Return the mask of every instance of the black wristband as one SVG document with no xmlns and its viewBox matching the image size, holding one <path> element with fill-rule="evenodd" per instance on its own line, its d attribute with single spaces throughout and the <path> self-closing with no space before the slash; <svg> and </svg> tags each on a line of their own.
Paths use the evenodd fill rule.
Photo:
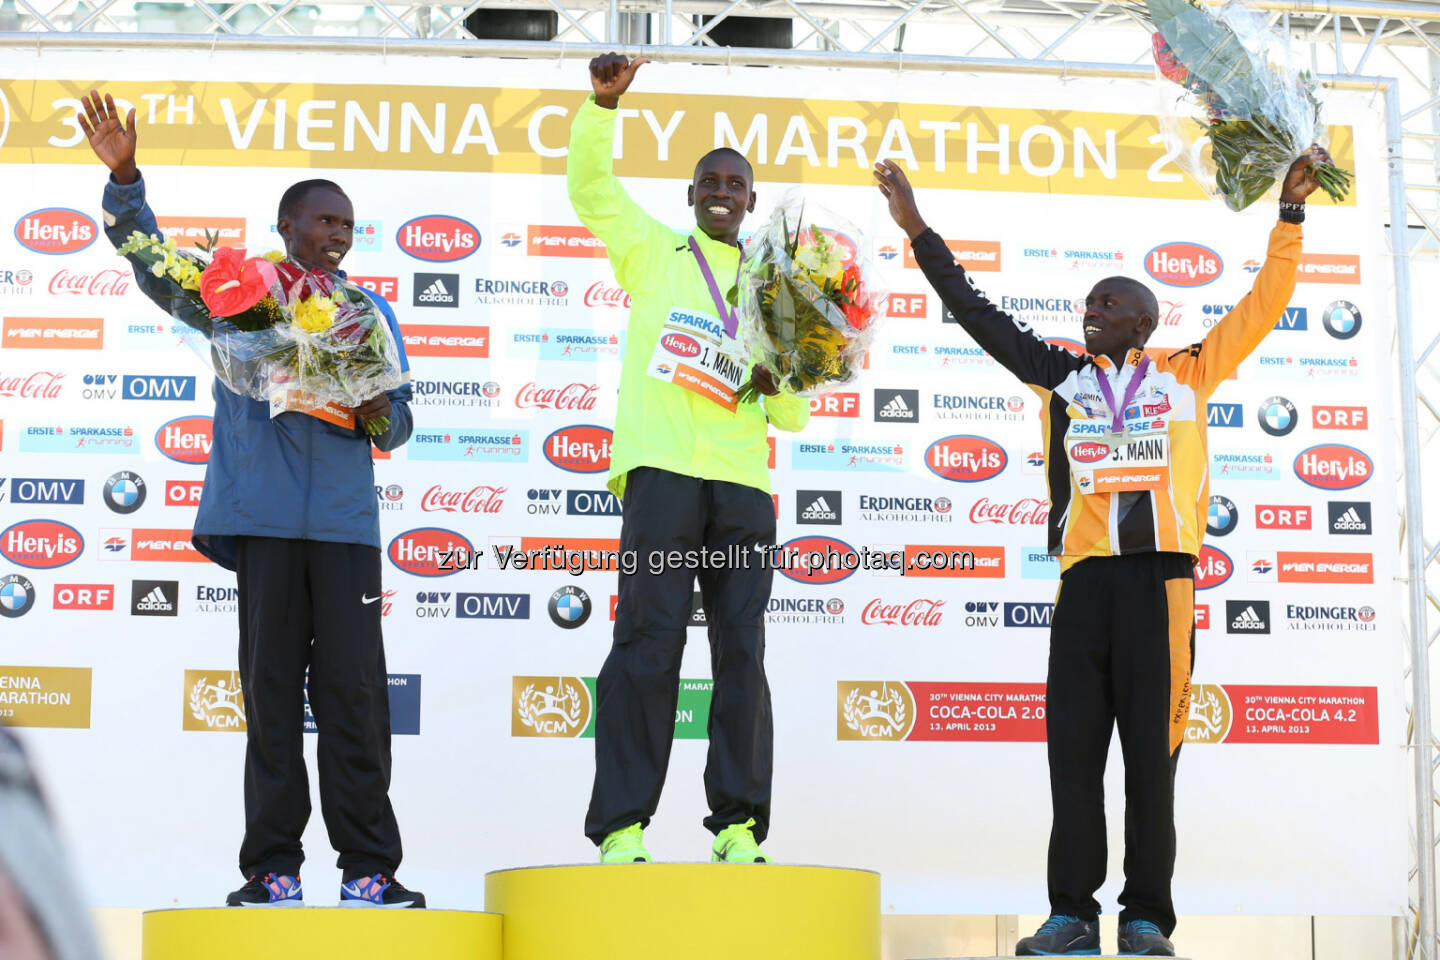
<svg viewBox="0 0 1440 960">
<path fill-rule="evenodd" d="M 1279 204 L 1279 219 L 1283 222 L 1294 224 L 1302 224 L 1305 219 L 1305 203 L 1293 203 L 1281 200 Z"/>
</svg>

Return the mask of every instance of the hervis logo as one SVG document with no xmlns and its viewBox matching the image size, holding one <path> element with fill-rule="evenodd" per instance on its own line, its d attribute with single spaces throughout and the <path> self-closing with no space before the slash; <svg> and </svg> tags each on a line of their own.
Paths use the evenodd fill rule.
<svg viewBox="0 0 1440 960">
<path fill-rule="evenodd" d="M 661 338 L 661 344 L 669 353 L 685 358 L 692 358 L 700 354 L 701 348 L 695 339 L 687 335 L 676 333 L 670 333 Z"/>
<path fill-rule="evenodd" d="M 1190 242 L 1171 242 L 1154 247 L 1146 254 L 1144 263 L 1147 273 L 1156 280 L 1167 285 L 1181 287 L 1197 287 L 1206 285 L 1217 279 L 1223 271 L 1223 261 L 1219 254 L 1207 247 Z"/>
<path fill-rule="evenodd" d="M 185 416 L 168 421 L 157 430 L 155 437 L 156 448 L 166 457 L 177 462 L 192 464 L 207 464 L 213 441 L 213 418 L 209 416 Z"/>
<path fill-rule="evenodd" d="M 1188 722 L 1183 740 L 1188 743 L 1218 743 L 1223 741 L 1232 726 L 1233 708 L 1228 695 L 1222 686 L 1217 684 L 1196 684 L 1191 686 L 1191 696 Z"/>
<path fill-rule="evenodd" d="M 414 576 L 429 577 L 449 576 L 465 568 L 475 551 L 472 543 L 464 535 L 442 528 L 424 527 L 410 530 L 397 535 L 389 544 L 387 554 L 391 562 L 399 569 Z"/>
<path fill-rule="evenodd" d="M 574 738 L 581 736 L 589 725 L 593 709 L 592 695 L 586 683 L 579 677 L 553 677 L 513 676 L 512 683 L 511 735 L 515 737 Z"/>
<path fill-rule="evenodd" d="M 945 479 L 958 482 L 978 482 L 990 479 L 1002 473 L 1007 464 L 1007 456 L 1003 448 L 987 438 L 970 435 L 954 435 L 934 441 L 927 449 L 924 462 L 931 472 Z"/>
<path fill-rule="evenodd" d="M 915 697 L 906 684 L 898 681 L 838 681 L 837 686 L 837 739 L 844 741 L 864 740 L 879 741 L 900 741 L 906 739 L 915 724 L 916 708 Z"/>
<path fill-rule="evenodd" d="M 415 258 L 430 262 L 451 262 L 461 260 L 475 253 L 481 245 L 481 235 L 473 225 L 462 219 L 447 215 L 426 215 L 404 222 L 397 232 L 396 241 L 401 250 Z"/>
<path fill-rule="evenodd" d="M 836 538 L 820 536 L 803 536 L 788 541 L 779 548 L 780 559 L 779 570 L 785 577 L 797 582 L 814 585 L 831 584 L 844 580 L 854 573 L 859 563 L 859 555 L 849 544 Z"/>
<path fill-rule="evenodd" d="M 77 252 L 90 246 L 99 235 L 98 227 L 93 219 L 81 211 L 65 208 L 47 208 L 34 211 L 23 216 L 17 222 L 14 229 L 14 236 L 21 245 L 34 252 L 49 255 L 61 255 Z"/>
<path fill-rule="evenodd" d="M 1109 456 L 1111 452 L 1109 447 L 1105 444 L 1096 442 L 1084 442 L 1075 445 L 1070 451 L 1071 458 L 1080 463 L 1091 463 L 1099 461 Z"/>
<path fill-rule="evenodd" d="M 602 426 L 581 424 L 564 427 L 551 433 L 545 440 L 543 448 L 544 455 L 551 464 L 566 471 L 581 473 L 596 473 L 608 471 L 610 466 L 612 431 Z"/>
<path fill-rule="evenodd" d="M 230 732 L 244 733 L 247 729 L 243 693 L 238 672 L 234 670 L 186 670 L 184 676 L 184 700 L 182 729 L 187 731 Z"/>
<path fill-rule="evenodd" d="M 34 569 L 53 569 L 73 562 L 82 554 L 84 547 L 83 537 L 76 529 L 64 523 L 46 519 L 37 519 L 15 523 L 0 533 L 0 554 L 12 563 Z"/>
<path fill-rule="evenodd" d="M 1353 447 L 1337 444 L 1323 444 L 1310 447 L 1298 454 L 1293 465 L 1297 477 L 1310 486 L 1326 490 L 1344 490 L 1360 486 L 1368 480 L 1373 472 L 1373 463 L 1368 455 Z"/>
<path fill-rule="evenodd" d="M 1234 572 L 1233 560 L 1225 552 L 1207 544 L 1202 547 L 1195 566 L 1195 589 L 1200 590 L 1216 587 L 1226 582 Z"/>
</svg>

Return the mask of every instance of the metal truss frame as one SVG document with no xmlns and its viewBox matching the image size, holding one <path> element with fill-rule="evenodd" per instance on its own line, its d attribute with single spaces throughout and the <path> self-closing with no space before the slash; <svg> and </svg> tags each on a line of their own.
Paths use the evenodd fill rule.
<svg viewBox="0 0 1440 960">
<path fill-rule="evenodd" d="M 454 0 L 237 0 L 0 0 L 0 63 L 19 52 L 69 48 L 232 49 L 583 59 L 614 48 L 672 61 L 735 65 L 785 65 L 1082 77 L 1148 77 L 1152 73 L 1140 23 L 1127 0 Z M 1440 754 L 1431 713 L 1430 652 L 1440 631 L 1429 628 L 1427 614 L 1440 608 L 1440 534 L 1427 536 L 1423 524 L 1423 458 L 1440 454 L 1440 323 L 1412 311 L 1411 262 L 1440 277 L 1440 3 L 1412 0 L 1249 0 L 1332 87 L 1375 92 L 1385 103 L 1389 222 L 1394 271 L 1396 331 L 1394 343 L 1403 461 L 1399 548 L 1404 556 L 1407 735 L 1415 787 L 1410 913 L 1406 918 L 1405 957 L 1440 960 L 1436 920 L 1436 761 Z M 464 22 L 481 8 L 554 11 L 559 32 L 550 42 L 477 41 Z M 710 35 L 717 23 L 736 16 L 792 19 L 797 40 L 789 50 L 719 47 Z M 1440 468 L 1429 483 L 1440 487 Z"/>
</svg>

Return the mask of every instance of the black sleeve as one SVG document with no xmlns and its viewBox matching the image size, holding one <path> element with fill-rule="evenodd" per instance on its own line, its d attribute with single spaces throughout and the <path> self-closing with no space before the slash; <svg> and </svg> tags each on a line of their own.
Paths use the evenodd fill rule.
<svg viewBox="0 0 1440 960">
<path fill-rule="evenodd" d="M 911 241 L 914 255 L 927 280 L 962 327 L 988 354 L 1028 386 L 1052 390 L 1073 371 L 1083 366 L 1084 361 L 1063 348 L 1043 340 L 1026 324 L 1000 310 L 975 288 L 963 267 L 958 264 L 944 241 L 932 230 L 928 229 Z"/>
</svg>

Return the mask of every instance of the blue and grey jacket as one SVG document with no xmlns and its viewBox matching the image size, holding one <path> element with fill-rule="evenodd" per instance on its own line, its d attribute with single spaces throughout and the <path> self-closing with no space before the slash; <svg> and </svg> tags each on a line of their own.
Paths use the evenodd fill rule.
<svg viewBox="0 0 1440 960">
<path fill-rule="evenodd" d="M 350 431 L 298 412 L 285 412 L 272 419 L 268 404 L 235 394 L 217 379 L 213 389 L 215 405 L 212 447 L 192 537 L 198 551 L 227 569 L 235 569 L 235 537 L 250 536 L 313 540 L 381 546 L 370 444 L 372 440 L 358 426 Z M 117 248 L 135 231 L 158 236 L 161 232 L 145 199 L 144 178 L 125 186 L 110 178 L 102 199 L 106 234 Z M 137 258 L 131 257 L 139 289 L 173 316 L 209 335 L 209 318 L 186 310 L 173 282 L 156 276 Z M 411 385 L 387 392 L 392 404 L 389 431 L 372 438 L 375 446 L 388 452 L 406 443 L 412 431 Z M 385 299 L 370 295 L 389 324 L 408 381 L 408 363 L 395 314 Z"/>
</svg>

